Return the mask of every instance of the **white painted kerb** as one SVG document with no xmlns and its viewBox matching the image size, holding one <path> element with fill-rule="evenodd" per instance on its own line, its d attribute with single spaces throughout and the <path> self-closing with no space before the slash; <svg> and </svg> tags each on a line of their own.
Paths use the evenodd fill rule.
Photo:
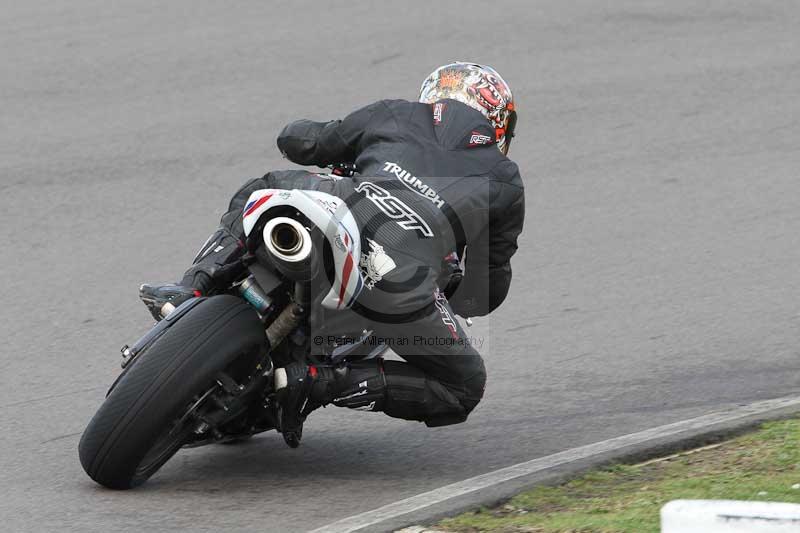
<svg viewBox="0 0 800 533">
<path fill-rule="evenodd" d="M 737 421 L 744 418 L 786 408 L 800 408 L 800 396 L 792 396 L 757 402 L 646 430 L 575 448 L 510 466 L 470 478 L 382 506 L 376 509 L 342 519 L 316 529 L 311 533 L 351 533 L 403 515 L 410 514 L 460 496 L 484 490 L 504 482 L 546 470 L 555 467 L 620 449 L 625 447 L 648 442 L 662 438 L 673 437 L 687 431 L 700 430 L 716 424 Z M 794 532 L 800 533 L 800 529 Z"/>
<path fill-rule="evenodd" d="M 800 533 L 800 505 L 785 503 L 757 502 L 722 500 L 676 500 L 666 504 L 661 511 L 661 521 L 662 533 Z"/>
</svg>

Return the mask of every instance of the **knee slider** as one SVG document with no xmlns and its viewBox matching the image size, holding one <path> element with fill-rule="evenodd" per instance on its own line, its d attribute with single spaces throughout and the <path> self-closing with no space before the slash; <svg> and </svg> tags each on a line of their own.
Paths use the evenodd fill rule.
<svg viewBox="0 0 800 533">
<path fill-rule="evenodd" d="M 440 382 L 427 378 L 424 372 L 408 364 L 395 361 L 385 361 L 387 389 L 387 396 L 384 411 L 390 416 L 411 420 L 424 421 L 428 426 L 444 425 L 462 422 L 466 419 L 465 410 L 454 394 Z"/>
<path fill-rule="evenodd" d="M 481 400 L 484 394 L 487 375 L 482 361 L 480 369 L 474 376 L 464 381 L 464 394 L 461 400 L 461 402 L 467 414 L 469 414 L 478 404 Z"/>
</svg>

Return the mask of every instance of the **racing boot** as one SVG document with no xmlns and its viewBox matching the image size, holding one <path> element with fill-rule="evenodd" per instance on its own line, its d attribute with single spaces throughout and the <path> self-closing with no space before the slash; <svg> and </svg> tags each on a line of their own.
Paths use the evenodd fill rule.
<svg viewBox="0 0 800 533">
<path fill-rule="evenodd" d="M 202 292 L 198 289 L 191 288 L 176 284 L 168 283 L 170 284 L 157 285 L 142 284 L 139 289 L 139 297 L 146 306 L 156 321 L 159 321 L 167 316 L 170 312 L 189 299 L 201 296 Z"/>
<path fill-rule="evenodd" d="M 157 321 L 163 318 L 176 307 L 191 298 L 209 294 L 213 289 L 233 282 L 243 269 L 240 259 L 244 255 L 245 247 L 243 242 L 237 238 L 225 227 L 220 227 L 206 242 L 195 257 L 193 264 L 185 273 L 180 282 L 157 285 L 142 284 L 139 293 L 140 298 Z"/>
<path fill-rule="evenodd" d="M 308 365 L 297 361 L 275 371 L 276 398 L 278 406 L 279 429 L 288 445 L 293 448 L 299 446 L 302 435 L 303 424 L 306 418 L 313 410 L 331 403 L 338 406 L 356 409 L 378 411 L 382 409 L 386 393 L 386 384 L 383 372 L 383 359 L 375 359 L 336 366 Z"/>
</svg>

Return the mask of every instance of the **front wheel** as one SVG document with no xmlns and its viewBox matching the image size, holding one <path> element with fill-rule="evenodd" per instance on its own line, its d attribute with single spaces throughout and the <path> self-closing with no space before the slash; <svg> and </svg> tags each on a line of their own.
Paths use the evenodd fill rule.
<svg viewBox="0 0 800 533">
<path fill-rule="evenodd" d="M 116 489 L 128 489 L 143 483 L 159 469 L 190 437 L 195 428 L 190 417 L 183 416 L 188 410 L 201 404 L 206 393 L 214 387 L 216 376 L 235 361 L 250 357 L 254 365 L 266 348 L 266 339 L 263 325 L 252 308 L 240 299 L 228 294 L 205 299 L 183 316 L 145 351 L 137 356 L 137 361 L 119 380 L 85 430 L 79 444 L 79 455 L 82 466 L 89 476 L 99 484 Z"/>
</svg>

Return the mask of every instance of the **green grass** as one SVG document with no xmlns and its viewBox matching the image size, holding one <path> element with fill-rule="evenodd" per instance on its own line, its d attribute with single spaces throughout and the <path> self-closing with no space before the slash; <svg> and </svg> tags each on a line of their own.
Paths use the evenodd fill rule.
<svg viewBox="0 0 800 533">
<path fill-rule="evenodd" d="M 718 446 L 639 465 L 619 465 L 589 473 L 557 487 L 540 487 L 517 496 L 498 508 L 484 509 L 442 521 L 435 529 L 463 532 L 599 533 L 659 533 L 659 508 L 672 499 L 723 499 L 777 501 L 800 503 L 800 419 L 767 423 L 757 431 L 725 442 Z"/>
</svg>

